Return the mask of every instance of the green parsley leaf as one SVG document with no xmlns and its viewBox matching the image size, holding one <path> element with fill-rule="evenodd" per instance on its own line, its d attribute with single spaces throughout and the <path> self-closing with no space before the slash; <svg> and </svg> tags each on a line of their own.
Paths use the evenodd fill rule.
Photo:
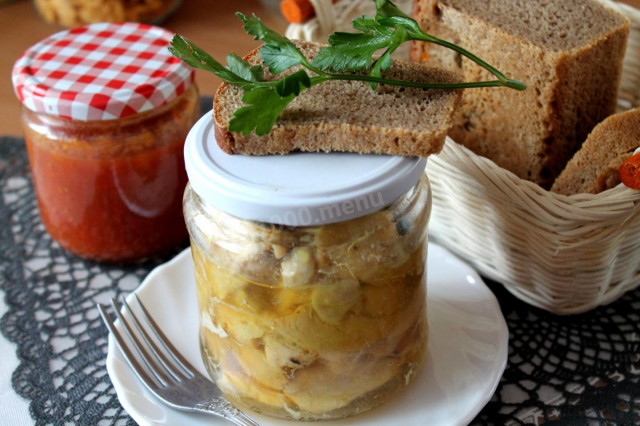
<svg viewBox="0 0 640 426">
<path fill-rule="evenodd" d="M 209 71 L 217 76 L 224 81 L 244 89 L 253 87 L 253 83 L 251 79 L 246 79 L 234 72 L 235 64 L 233 69 L 225 67 L 209 55 L 203 50 L 179 35 L 174 35 L 170 43 L 169 50 L 173 55 L 179 58 L 192 67 Z"/>
<path fill-rule="evenodd" d="M 385 71 L 389 69 L 392 63 L 392 59 L 391 54 L 403 43 L 408 40 L 407 31 L 402 27 L 398 27 L 394 33 L 393 38 L 387 49 L 380 58 L 376 60 L 369 74 L 369 75 L 382 78 L 382 71 Z M 377 84 L 371 83 L 372 87 L 375 88 Z"/>
<path fill-rule="evenodd" d="M 408 18 L 410 17 L 406 14 L 393 3 L 388 0 L 375 0 L 377 12 L 377 16 L 386 17 L 403 17 Z"/>
<path fill-rule="evenodd" d="M 261 40 L 267 43 L 272 43 L 285 45 L 286 44 L 294 45 L 288 38 L 265 26 L 259 18 L 254 14 L 250 17 L 247 16 L 237 11 L 236 15 L 244 24 L 243 28 L 248 34 L 253 35 L 255 40 Z"/>
<path fill-rule="evenodd" d="M 236 54 L 231 52 L 226 58 L 227 62 L 227 67 L 231 72 L 248 81 L 258 82 L 263 80 L 264 76 L 264 71 L 262 67 L 258 65 L 252 66 L 245 61 Z"/>
<path fill-rule="evenodd" d="M 407 30 L 407 32 L 417 34 L 425 34 L 421 29 L 418 23 L 413 19 L 409 17 L 395 16 L 388 16 L 376 15 L 376 21 L 383 25 L 387 27 L 394 28 L 403 28 Z"/>
<path fill-rule="evenodd" d="M 260 40 L 264 42 L 264 46 L 260 49 L 260 55 L 264 64 L 272 74 L 277 75 L 293 66 L 300 65 L 306 63 L 306 59 L 291 40 L 270 29 L 264 25 L 260 19 L 254 15 L 250 18 L 240 13 L 235 14 L 243 21 L 245 30 L 248 34 L 253 35 L 256 40 Z"/>
<path fill-rule="evenodd" d="M 280 96 L 285 97 L 293 94 L 297 96 L 303 90 L 312 86 L 310 77 L 304 69 L 300 69 L 294 73 L 276 81 L 275 89 Z"/>
<path fill-rule="evenodd" d="M 275 88 L 270 88 L 258 87 L 250 90 L 246 92 L 242 99 L 246 105 L 236 110 L 232 118 L 229 123 L 229 131 L 239 133 L 246 136 L 254 130 L 257 135 L 265 135 L 269 133 L 281 112 L 297 96 L 293 93 L 285 97 L 280 96 Z"/>
<path fill-rule="evenodd" d="M 263 60 L 263 64 L 267 67 L 272 74 L 277 75 L 294 66 L 302 64 L 306 60 L 302 54 L 298 50 L 295 46 L 285 45 L 265 44 L 260 50 L 260 56 Z"/>
<path fill-rule="evenodd" d="M 358 33 L 336 32 L 329 36 L 329 46 L 322 48 L 312 62 L 314 66 L 324 70 L 330 70 L 334 72 L 340 72 L 355 71 L 369 68 L 375 52 L 388 46 L 394 38 L 394 31 L 382 25 L 372 18 L 365 16 L 353 20 L 353 28 L 362 32 Z"/>
</svg>

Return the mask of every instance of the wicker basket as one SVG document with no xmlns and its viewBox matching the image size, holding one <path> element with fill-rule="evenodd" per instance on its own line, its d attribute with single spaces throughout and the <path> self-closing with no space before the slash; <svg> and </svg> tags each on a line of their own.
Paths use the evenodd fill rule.
<svg viewBox="0 0 640 426">
<path fill-rule="evenodd" d="M 427 169 L 433 190 L 433 210 L 431 222 L 431 234 L 435 240 L 469 262 L 485 276 L 501 283 L 518 298 L 533 305 L 558 314 L 573 314 L 583 312 L 612 301 L 640 284 L 640 191 L 633 191 L 621 185 L 599 194 L 581 194 L 567 197 L 547 191 L 535 184 L 521 179 L 486 158 L 477 155 L 448 138 L 442 152 L 430 158 Z M 374 15 L 375 11 L 372 0 L 342 0 L 332 6 L 331 0 L 311 0 L 319 13 L 316 18 L 302 25 L 291 25 L 286 33 L 289 37 L 320 41 L 326 40 L 326 35 L 336 30 L 347 30 L 353 17 L 363 14 Z M 619 94 L 620 110 L 640 106 L 640 12 L 631 6 L 607 0 L 600 1 L 630 18 L 632 23 Z M 399 1 L 398 6 L 410 10 L 411 1 Z"/>
</svg>

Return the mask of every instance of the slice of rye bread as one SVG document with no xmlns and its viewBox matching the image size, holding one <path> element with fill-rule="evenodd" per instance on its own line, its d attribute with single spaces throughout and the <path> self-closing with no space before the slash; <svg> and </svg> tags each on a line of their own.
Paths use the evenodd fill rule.
<svg viewBox="0 0 640 426">
<path fill-rule="evenodd" d="M 520 177 L 537 183 L 547 190 L 595 125 L 614 112 L 622 65 L 630 24 L 627 18 L 594 0 L 415 0 L 413 15 L 425 31 L 458 44 L 482 58 L 510 77 L 524 81 L 529 88 L 522 92 L 500 88 L 466 90 L 450 136 L 477 154 L 487 157 Z M 489 73 L 471 61 L 447 49 L 432 44 L 414 43 L 411 50 L 411 59 L 462 73 L 466 81 L 494 79 Z"/>
<path fill-rule="evenodd" d="M 453 114 L 461 99 L 462 90 L 432 90 L 386 85 L 380 85 L 374 91 L 368 83 L 357 81 L 329 81 L 305 90 L 287 106 L 268 135 L 259 136 L 252 132 L 246 136 L 228 131 L 228 124 L 234 112 L 242 106 L 243 90 L 228 84 L 222 84 L 217 91 L 214 100 L 214 117 L 217 143 L 225 152 L 257 155 L 282 154 L 297 151 L 319 152 L 324 151 L 337 151 L 414 156 L 427 156 L 441 150 L 448 131 L 452 124 Z M 427 82 L 447 83 L 461 81 L 457 74 L 412 63 L 395 61 L 390 70 L 383 75 L 389 78 Z M 314 43 L 296 41 L 299 48 L 310 60 L 323 45 Z M 244 58 L 251 64 L 261 63 L 257 48 Z M 266 72 L 266 78 L 274 79 L 272 75 Z"/>
<path fill-rule="evenodd" d="M 640 107 L 625 112 L 612 115 L 594 128 L 580 149 L 572 158 L 553 184 L 551 191 L 566 195 L 581 193 L 598 193 L 615 186 L 620 183 L 618 168 L 624 161 L 632 156 L 634 151 L 640 146 Z"/>
</svg>

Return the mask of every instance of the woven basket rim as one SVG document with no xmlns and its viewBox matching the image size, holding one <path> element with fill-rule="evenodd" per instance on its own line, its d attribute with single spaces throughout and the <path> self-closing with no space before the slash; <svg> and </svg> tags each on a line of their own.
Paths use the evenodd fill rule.
<svg viewBox="0 0 640 426">
<path fill-rule="evenodd" d="M 588 215 L 590 211 L 604 207 L 612 208 L 615 204 L 617 210 L 623 205 L 627 206 L 626 210 L 633 208 L 634 203 L 640 202 L 640 190 L 630 189 L 621 183 L 614 187 L 598 193 L 582 193 L 567 195 L 552 192 L 541 187 L 535 183 L 519 177 L 512 172 L 499 166 L 495 162 L 488 158 L 477 154 L 447 136 L 442 152 L 429 158 L 429 162 L 440 161 L 441 155 L 448 150 L 452 150 L 459 156 L 464 156 L 478 166 L 478 171 L 494 182 L 496 177 L 501 181 L 507 181 L 527 192 L 530 197 L 544 207 L 561 209 L 571 213 Z"/>
</svg>

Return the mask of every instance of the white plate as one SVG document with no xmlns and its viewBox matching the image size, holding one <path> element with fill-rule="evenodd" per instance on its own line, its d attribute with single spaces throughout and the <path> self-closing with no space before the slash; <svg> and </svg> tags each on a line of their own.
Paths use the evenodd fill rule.
<svg viewBox="0 0 640 426">
<path fill-rule="evenodd" d="M 489 400 L 495 391 L 506 365 L 508 348 L 508 330 L 496 299 L 474 270 L 440 246 L 430 243 L 428 259 L 428 292 L 429 350 L 422 369 L 413 382 L 399 395 L 380 408 L 342 421 L 321 422 L 325 424 L 394 426 L 392 425 L 467 425 Z M 136 291 L 169 338 L 183 351 L 183 355 L 206 375 L 199 351 L 197 303 L 190 250 L 187 249 L 169 262 L 154 269 Z M 162 404 L 151 395 L 133 375 L 112 338 L 110 338 L 106 366 L 120 401 L 128 413 L 141 425 L 222 425 L 231 424 L 215 417 L 177 411 Z M 249 412 L 260 424 L 266 426 L 305 424 L 271 419 Z"/>
</svg>

